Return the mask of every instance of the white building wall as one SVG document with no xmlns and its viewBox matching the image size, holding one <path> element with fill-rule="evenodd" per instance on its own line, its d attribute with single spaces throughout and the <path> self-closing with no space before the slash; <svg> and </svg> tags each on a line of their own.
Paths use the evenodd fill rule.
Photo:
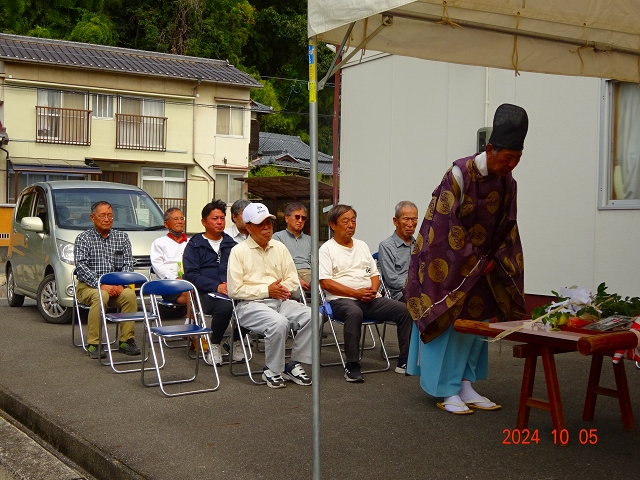
<svg viewBox="0 0 640 480">
<path fill-rule="evenodd" d="M 523 73 L 517 78 L 512 71 L 488 69 L 489 94 L 488 117 L 491 123 L 496 107 L 505 102 L 521 105 L 528 111 L 530 125 L 522 161 L 514 172 L 519 188 L 519 222 L 525 254 L 526 293 L 546 294 L 555 289 L 576 284 L 592 290 L 604 280 L 613 292 L 640 297 L 640 256 L 633 252 L 640 234 L 640 210 L 598 210 L 598 176 L 600 157 L 602 80 Z M 387 56 L 345 68 L 343 75 L 341 153 L 341 203 L 352 204 L 358 213 L 357 237 L 367 242 L 372 251 L 377 251 L 379 242 L 393 231 L 392 220 L 394 205 L 401 200 L 414 200 L 423 216 L 433 191 L 452 162 L 475 152 L 477 128 L 485 126 L 485 108 L 487 69 L 399 57 Z"/>
</svg>

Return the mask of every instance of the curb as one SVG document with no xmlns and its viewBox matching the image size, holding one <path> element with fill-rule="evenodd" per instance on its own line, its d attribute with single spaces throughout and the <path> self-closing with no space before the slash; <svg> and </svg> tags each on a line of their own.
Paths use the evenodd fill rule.
<svg viewBox="0 0 640 480">
<path fill-rule="evenodd" d="M 56 424 L 39 411 L 25 403 L 19 398 L 7 393 L 2 385 L 0 385 L 0 408 L 23 426 L 32 432 L 58 452 L 97 479 L 122 480 L 143 480 L 145 478 L 111 456 L 102 451 L 97 447 L 74 433 Z"/>
</svg>

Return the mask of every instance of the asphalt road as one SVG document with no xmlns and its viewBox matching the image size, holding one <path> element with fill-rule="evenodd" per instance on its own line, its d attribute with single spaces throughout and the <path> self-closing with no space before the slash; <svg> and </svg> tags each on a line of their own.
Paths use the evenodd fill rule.
<svg viewBox="0 0 640 480">
<path fill-rule="evenodd" d="M 70 343 L 70 326 L 45 324 L 34 304 L 12 309 L 0 300 L 0 406 L 97 478 L 195 479 L 200 478 L 249 479 L 302 479 L 311 477 L 311 388 L 288 384 L 286 389 L 274 390 L 250 384 L 246 377 L 231 377 L 226 366 L 221 369 L 221 386 L 217 392 L 177 398 L 164 398 L 157 388 L 143 388 L 138 374 L 115 375 Z M 388 479 L 485 479 L 638 478 L 639 433 L 623 431 L 617 400 L 600 396 L 593 423 L 581 420 L 590 359 L 574 352 L 557 356 L 561 392 L 570 440 L 568 446 L 554 446 L 550 414 L 533 410 L 529 428 L 538 432 L 539 442 L 528 445 L 504 445 L 505 431 L 515 426 L 523 360 L 512 358 L 510 341 L 490 345 L 490 378 L 477 384 L 477 391 L 504 406 L 502 410 L 455 417 L 436 408 L 435 401 L 421 390 L 418 379 L 389 372 L 365 375 L 364 384 L 347 384 L 339 367 L 321 368 L 321 385 L 321 463 L 323 479 L 383 478 Z M 634 410 L 640 413 L 640 373 L 629 361 L 627 371 Z M 595 429 L 597 443 L 582 445 L 578 440 L 581 429 Z M 189 367 L 183 348 L 167 352 L 178 367 Z M 536 381 L 537 395 L 544 398 L 544 377 L 540 367 Z M 606 362 L 603 374 L 606 384 L 614 386 L 612 370 Z M 212 368 L 201 371 L 201 384 L 212 382 Z M 334 360 L 338 357 L 327 347 L 322 349 L 323 359 Z M 367 358 L 379 365 L 377 352 L 366 352 Z M 258 353 L 252 363 L 261 369 L 263 360 Z M 398 350 L 393 337 L 388 342 L 391 351 Z"/>
</svg>

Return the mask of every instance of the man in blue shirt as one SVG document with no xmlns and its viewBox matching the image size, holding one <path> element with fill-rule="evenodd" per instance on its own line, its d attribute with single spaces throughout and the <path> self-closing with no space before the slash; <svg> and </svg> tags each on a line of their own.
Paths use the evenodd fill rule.
<svg viewBox="0 0 640 480">
<path fill-rule="evenodd" d="M 392 299 L 403 301 L 402 292 L 407 276 L 412 251 L 416 241 L 413 235 L 417 226 L 418 216 L 418 209 L 414 203 L 407 201 L 400 201 L 395 208 L 395 215 L 393 219 L 395 230 L 393 234 L 379 244 L 378 257 L 378 263 L 382 278 Z"/>
</svg>

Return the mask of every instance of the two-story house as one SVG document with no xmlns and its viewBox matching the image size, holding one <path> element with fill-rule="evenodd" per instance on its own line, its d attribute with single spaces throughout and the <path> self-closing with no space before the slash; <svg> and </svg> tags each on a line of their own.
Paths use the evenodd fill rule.
<svg viewBox="0 0 640 480">
<path fill-rule="evenodd" d="M 235 180 L 247 173 L 251 122 L 250 89 L 261 88 L 261 84 L 225 61 L 37 38 L 0 34 L 0 122 L 5 128 L 9 139 L 0 152 L 0 201 L 13 202 L 22 188 L 36 181 L 70 179 L 103 180 L 137 185 L 153 196 L 163 209 L 173 206 L 181 207 L 187 215 L 187 232 L 201 231 L 200 210 L 214 196 L 230 203 L 244 196 L 243 183 Z"/>
</svg>

